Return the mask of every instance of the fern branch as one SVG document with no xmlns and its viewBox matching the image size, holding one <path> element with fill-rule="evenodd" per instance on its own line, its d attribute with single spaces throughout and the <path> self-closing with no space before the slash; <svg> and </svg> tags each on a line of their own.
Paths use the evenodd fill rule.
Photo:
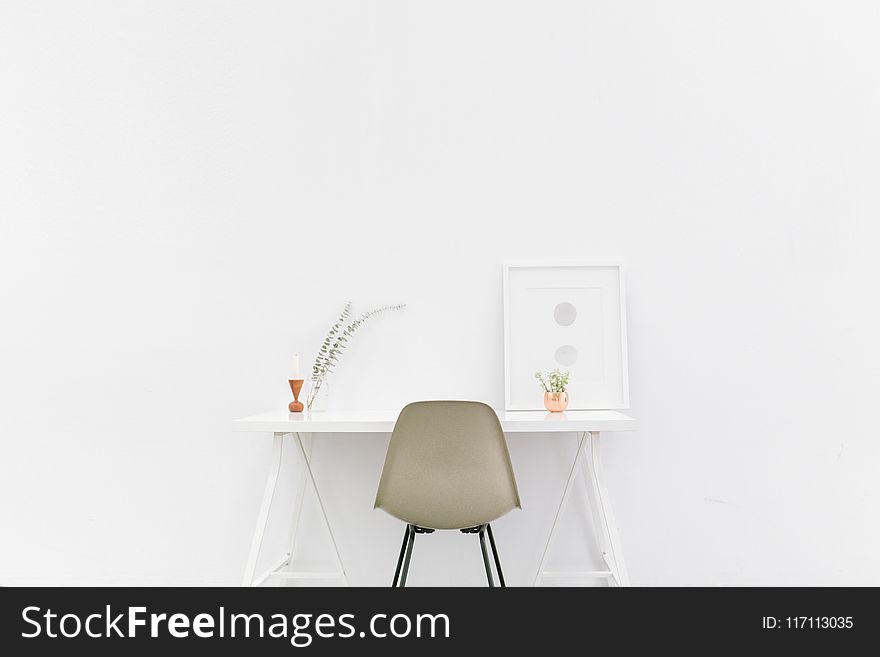
<svg viewBox="0 0 880 657">
<path fill-rule="evenodd" d="M 373 317 L 387 311 L 404 309 L 405 304 L 386 306 L 369 311 L 352 321 L 348 321 L 351 315 L 352 305 L 349 300 L 345 305 L 336 323 L 331 326 L 320 348 L 313 365 L 312 374 L 312 383 L 308 400 L 307 407 L 311 409 L 313 402 L 326 378 L 335 368 L 341 355 L 348 345 L 349 340 L 360 326 Z"/>
</svg>

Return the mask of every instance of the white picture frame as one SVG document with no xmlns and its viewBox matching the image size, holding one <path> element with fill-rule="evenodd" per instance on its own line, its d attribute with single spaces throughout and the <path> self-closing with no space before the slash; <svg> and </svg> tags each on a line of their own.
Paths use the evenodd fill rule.
<svg viewBox="0 0 880 657">
<path fill-rule="evenodd" d="M 558 368 L 572 371 L 569 386 L 569 410 L 627 409 L 629 404 L 624 266 L 620 260 L 600 261 L 506 261 L 503 267 L 505 404 L 506 411 L 544 410 L 542 390 L 534 377 L 535 372 Z"/>
</svg>

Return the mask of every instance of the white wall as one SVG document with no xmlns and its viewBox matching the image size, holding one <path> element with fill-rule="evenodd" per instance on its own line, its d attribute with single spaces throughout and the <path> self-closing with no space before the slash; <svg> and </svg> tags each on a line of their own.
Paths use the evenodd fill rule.
<svg viewBox="0 0 880 657">
<path fill-rule="evenodd" d="M 288 358 L 297 349 L 310 359 L 341 303 L 408 302 L 408 310 L 365 327 L 335 378 L 332 403 L 338 407 L 388 407 L 425 397 L 465 397 L 503 404 L 501 262 L 509 258 L 622 258 L 627 262 L 631 398 L 642 430 L 608 441 L 605 463 L 632 578 L 638 584 L 880 584 L 879 449 L 873 412 L 880 379 L 877 237 L 880 208 L 880 10 L 873 2 L 333 2 L 21 2 L 0 4 L 0 406 L 0 583 L 236 584 L 243 568 L 269 458 L 268 436 L 230 433 L 230 420 L 285 403 Z M 316 467 L 354 584 L 386 584 L 393 567 L 402 527 L 371 507 L 387 437 L 337 437 L 315 446 Z M 510 442 L 525 509 L 497 523 L 501 553 L 513 584 L 530 582 L 563 482 L 574 439 L 515 437 Z M 413 564 L 413 584 L 482 582 L 476 543 L 452 533 L 423 539 Z M 574 506 L 553 567 L 578 564 L 584 508 Z M 312 567 L 327 561 L 325 538 L 312 530 L 299 556 Z"/>
</svg>

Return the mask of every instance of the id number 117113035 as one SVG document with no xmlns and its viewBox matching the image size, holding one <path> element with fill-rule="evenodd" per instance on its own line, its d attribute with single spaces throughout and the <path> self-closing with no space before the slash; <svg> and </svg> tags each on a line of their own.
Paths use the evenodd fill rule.
<svg viewBox="0 0 880 657">
<path fill-rule="evenodd" d="M 852 616 L 840 616 L 836 617 L 818 616 L 792 616 L 781 618 L 770 616 L 764 616 L 762 619 L 762 629 L 832 629 L 852 629 L 854 624 Z"/>
</svg>

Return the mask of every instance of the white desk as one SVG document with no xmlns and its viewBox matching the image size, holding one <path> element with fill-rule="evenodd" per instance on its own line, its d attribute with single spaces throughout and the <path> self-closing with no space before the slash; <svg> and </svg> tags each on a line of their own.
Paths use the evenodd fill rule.
<svg viewBox="0 0 880 657">
<path fill-rule="evenodd" d="M 286 579 L 322 579 L 339 578 L 347 585 L 347 577 L 310 463 L 311 435 L 325 433 L 389 434 L 400 411 L 373 411 L 290 413 L 285 409 L 234 420 L 233 431 L 273 433 L 273 456 L 243 581 L 244 586 L 258 586 L 271 578 Z M 578 447 L 534 581 L 535 586 L 554 579 L 571 582 L 604 577 L 612 585 L 627 586 L 629 581 L 607 490 L 604 484 L 600 453 L 600 433 L 605 432 L 631 431 L 636 429 L 636 420 L 617 411 L 568 411 L 559 415 L 540 411 L 499 412 L 499 418 L 505 433 L 571 433 L 577 435 Z M 561 516 L 568 502 L 578 472 L 583 472 L 587 483 L 587 501 L 592 512 L 605 570 L 565 572 L 547 572 L 545 567 L 550 550 L 558 529 Z M 291 433 L 306 474 L 299 483 L 294 515 L 289 532 L 288 550 L 260 575 L 255 577 L 257 564 L 282 462 L 283 436 Z M 312 489 L 331 542 L 338 571 L 330 574 L 285 570 L 291 562 L 297 537 L 302 502 L 307 484 Z M 376 472 L 377 486 L 381 472 Z"/>
</svg>

